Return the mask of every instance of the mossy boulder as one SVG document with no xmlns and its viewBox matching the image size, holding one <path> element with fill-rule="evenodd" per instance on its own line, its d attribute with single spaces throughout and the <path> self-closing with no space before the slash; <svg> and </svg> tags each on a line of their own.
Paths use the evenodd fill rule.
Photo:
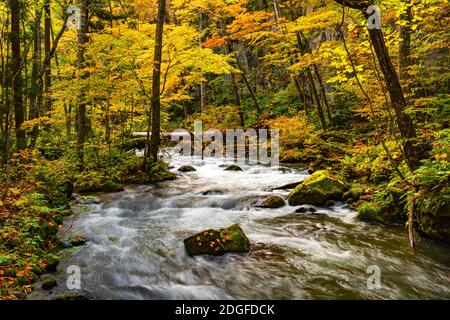
<svg viewBox="0 0 450 320">
<path fill-rule="evenodd" d="M 50 290 L 56 287 L 57 286 L 57 282 L 55 278 L 51 277 L 47 277 L 42 281 L 42 285 L 41 286 L 43 290 Z"/>
<path fill-rule="evenodd" d="M 110 193 L 120 192 L 124 191 L 124 186 L 120 184 L 114 182 L 110 180 L 108 180 L 99 187 L 97 191 L 99 192 Z"/>
<path fill-rule="evenodd" d="M 263 201 L 263 202 L 257 205 L 257 207 L 262 208 L 275 209 L 283 207 L 286 205 L 284 199 L 278 196 L 271 196 Z"/>
<path fill-rule="evenodd" d="M 246 253 L 250 251 L 250 241 L 238 223 L 228 228 L 220 230 L 220 234 L 221 238 L 224 248 L 224 253 Z"/>
<path fill-rule="evenodd" d="M 326 170 L 322 170 L 314 173 L 298 186 L 290 193 L 288 198 L 289 204 L 293 206 L 304 205 L 311 205 L 322 206 L 330 200 L 341 201 L 343 195 L 348 189 L 346 185 L 341 181 L 334 177 Z"/>
<path fill-rule="evenodd" d="M 184 240 L 184 242 L 186 249 L 191 256 L 204 255 L 210 255 L 215 256 L 227 253 L 245 253 L 250 251 L 250 242 L 249 240 L 239 225 L 237 224 L 228 228 L 219 230 L 210 229 L 197 234 Z"/>
<path fill-rule="evenodd" d="M 50 255 L 46 257 L 45 262 L 46 265 L 45 270 L 47 272 L 56 272 L 57 268 L 58 264 L 59 266 L 60 259 L 59 257 L 52 255 Z"/>
<path fill-rule="evenodd" d="M 232 165 L 228 166 L 226 169 L 225 167 L 225 171 L 231 171 L 238 172 L 242 172 L 243 170 L 242 168 L 236 165 Z"/>
<path fill-rule="evenodd" d="M 378 207 L 376 203 L 370 202 L 361 202 L 357 208 L 357 214 L 355 215 L 355 219 L 363 221 L 372 222 L 377 222 L 384 223 L 385 221 L 385 217 L 382 209 Z"/>
<path fill-rule="evenodd" d="M 193 166 L 185 165 L 183 166 L 182 166 L 177 170 L 180 172 L 193 172 L 197 171 Z"/>
</svg>

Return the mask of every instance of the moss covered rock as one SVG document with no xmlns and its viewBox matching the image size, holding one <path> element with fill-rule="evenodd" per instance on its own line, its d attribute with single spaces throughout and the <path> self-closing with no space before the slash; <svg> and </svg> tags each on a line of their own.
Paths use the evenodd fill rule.
<svg viewBox="0 0 450 320">
<path fill-rule="evenodd" d="M 328 200 L 341 201 L 344 193 L 347 189 L 346 185 L 341 181 L 335 178 L 326 170 L 322 170 L 314 173 L 298 186 L 288 196 L 289 204 L 294 206 L 301 205 L 310 205 L 323 206 Z"/>
<path fill-rule="evenodd" d="M 180 172 L 193 172 L 197 171 L 194 167 L 187 165 L 185 165 L 181 167 L 177 170 Z"/>
<path fill-rule="evenodd" d="M 246 253 L 250 251 L 250 241 L 238 223 L 228 228 L 220 230 L 220 234 L 223 244 L 225 253 Z"/>
<path fill-rule="evenodd" d="M 227 253 L 245 253 L 250 251 L 250 242 L 246 235 L 238 224 L 237 224 L 225 229 L 217 230 L 210 229 L 197 234 L 184 240 L 185 246 L 188 252 L 191 256 L 202 255 L 211 255 L 215 256 Z"/>
<path fill-rule="evenodd" d="M 120 192 L 124 191 L 124 186 L 120 184 L 114 182 L 110 180 L 108 180 L 99 187 L 97 191 L 99 192 L 110 193 Z"/>
<path fill-rule="evenodd" d="M 356 213 L 355 219 L 363 221 L 384 223 L 385 222 L 385 218 L 382 209 L 378 207 L 376 203 L 370 202 L 361 202 L 357 208 L 357 215 Z"/>
<path fill-rule="evenodd" d="M 45 266 L 45 271 L 48 272 L 56 272 L 57 268 L 58 264 L 59 266 L 60 258 L 58 257 L 53 255 L 49 255 L 45 260 L 46 268 Z"/>
<path fill-rule="evenodd" d="M 47 277 L 42 281 L 42 285 L 41 286 L 43 290 L 50 290 L 56 287 L 57 286 L 57 282 L 55 278 L 51 277 Z"/>
<path fill-rule="evenodd" d="M 257 207 L 261 208 L 276 209 L 285 206 L 285 202 L 284 199 L 278 196 L 271 196 L 263 201 L 263 202 L 257 205 Z"/>
</svg>

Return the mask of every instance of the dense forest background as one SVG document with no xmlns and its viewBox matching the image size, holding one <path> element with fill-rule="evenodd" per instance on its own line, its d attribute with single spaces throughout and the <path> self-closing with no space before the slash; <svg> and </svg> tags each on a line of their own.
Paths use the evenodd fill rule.
<svg viewBox="0 0 450 320">
<path fill-rule="evenodd" d="M 442 240 L 450 239 L 449 143 L 450 139 L 449 74 L 449 2 L 442 0 L 362 0 L 185 0 L 149 1 L 85 0 L 81 1 L 39 0 L 0 1 L 0 95 L 0 267 L 0 292 L 5 297 L 16 298 L 31 290 L 29 284 L 38 273 L 49 266 L 49 253 L 59 247 L 55 235 L 64 215 L 69 214 L 68 201 L 74 191 L 81 193 L 114 190 L 118 184 L 151 182 L 171 178 L 166 164 L 156 160 L 161 141 L 158 134 L 180 128 L 193 129 L 194 120 L 202 120 L 204 129 L 251 128 L 277 128 L 281 130 L 281 161 L 307 164 L 310 170 L 327 169 L 352 185 L 346 199 L 363 220 L 374 220 L 384 223 L 401 222 L 408 226 L 413 246 L 414 229 L 423 235 Z M 374 3 L 380 8 L 382 29 L 368 28 L 368 7 Z M 66 11 L 71 4 L 80 7 L 80 28 L 66 28 L 75 11 Z M 152 137 L 136 138 L 132 132 L 155 132 Z M 146 149 L 145 158 L 139 158 L 131 151 L 135 148 Z"/>
</svg>

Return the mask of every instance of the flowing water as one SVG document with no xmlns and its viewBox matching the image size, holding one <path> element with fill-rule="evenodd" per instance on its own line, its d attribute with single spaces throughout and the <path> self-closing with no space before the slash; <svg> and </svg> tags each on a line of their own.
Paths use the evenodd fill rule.
<svg viewBox="0 0 450 320">
<path fill-rule="evenodd" d="M 424 240 L 419 240 L 417 256 L 413 256 L 409 250 L 407 234 L 403 227 L 390 227 L 353 221 L 354 212 L 341 205 L 329 208 L 318 208 L 315 214 L 294 213 L 297 208 L 287 206 L 276 210 L 255 208 L 254 201 L 275 194 L 287 199 L 288 191 L 270 191 L 276 187 L 306 179 L 307 172 L 293 168 L 272 168 L 260 166 L 243 166 L 244 172 L 224 172 L 223 162 L 216 159 L 195 161 L 194 166 L 199 171 L 180 175 L 177 180 L 150 186 L 127 187 L 125 192 L 98 196 L 98 201 L 85 200 L 74 204 L 75 216 L 66 219 L 64 235 L 84 235 L 89 242 L 76 251 L 69 249 L 65 251 L 56 275 L 59 285 L 51 294 L 37 288 L 29 299 L 51 299 L 57 294 L 70 292 L 66 286 L 68 266 L 75 265 L 81 268 L 81 292 L 95 299 L 402 299 L 431 298 L 450 299 L 450 248 Z M 204 229 L 226 227 L 239 222 L 252 243 L 251 254 L 230 254 L 218 257 L 191 257 L 185 252 L 183 239 Z M 369 266 L 378 266 L 381 271 L 381 289 L 368 290 Z M 179 156 L 172 159 L 173 170 L 186 163 L 192 159 Z"/>
</svg>

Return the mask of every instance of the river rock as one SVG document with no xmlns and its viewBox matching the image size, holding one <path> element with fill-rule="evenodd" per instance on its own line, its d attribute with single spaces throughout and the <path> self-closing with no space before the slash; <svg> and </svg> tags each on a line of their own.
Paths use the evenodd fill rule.
<svg viewBox="0 0 450 320">
<path fill-rule="evenodd" d="M 308 205 L 322 206 L 329 200 L 340 201 L 342 200 L 342 196 L 347 189 L 345 184 L 332 176 L 327 170 L 322 170 L 314 173 L 292 191 L 289 195 L 288 199 L 290 205 L 295 206 L 307 204 Z"/>
<path fill-rule="evenodd" d="M 236 165 L 232 165 L 228 166 L 225 170 L 226 171 L 233 171 L 237 172 L 241 171 L 242 173 L 243 169 L 242 168 Z"/>
<path fill-rule="evenodd" d="M 185 165 L 181 167 L 177 170 L 180 172 L 193 172 L 197 171 L 194 167 L 187 165 Z"/>
<path fill-rule="evenodd" d="M 280 208 L 286 205 L 284 199 L 278 196 L 271 196 L 263 201 L 263 202 L 257 205 L 257 207 L 262 208 L 275 209 Z"/>
<path fill-rule="evenodd" d="M 197 234 L 184 240 L 185 247 L 191 256 L 202 255 L 210 255 L 215 256 L 227 253 L 246 253 L 250 251 L 250 242 L 249 240 L 241 228 L 239 224 L 236 224 L 231 227 L 219 230 L 210 229 Z"/>
<path fill-rule="evenodd" d="M 58 264 L 59 266 L 60 258 L 58 257 L 53 255 L 49 255 L 45 260 L 46 267 L 44 268 L 46 272 L 56 272 L 57 268 Z"/>
<path fill-rule="evenodd" d="M 43 279 L 42 284 L 41 286 L 43 290 L 50 290 L 56 287 L 57 286 L 57 282 L 55 278 L 53 277 L 45 277 L 47 278 Z"/>
<path fill-rule="evenodd" d="M 110 180 L 108 180 L 99 187 L 97 191 L 99 192 L 110 193 L 120 192 L 124 191 L 124 186 L 120 184 L 114 182 Z"/>
<path fill-rule="evenodd" d="M 304 214 L 307 213 L 312 214 L 317 212 L 317 210 L 315 208 L 311 207 L 301 207 L 294 212 L 296 213 Z"/>
</svg>

